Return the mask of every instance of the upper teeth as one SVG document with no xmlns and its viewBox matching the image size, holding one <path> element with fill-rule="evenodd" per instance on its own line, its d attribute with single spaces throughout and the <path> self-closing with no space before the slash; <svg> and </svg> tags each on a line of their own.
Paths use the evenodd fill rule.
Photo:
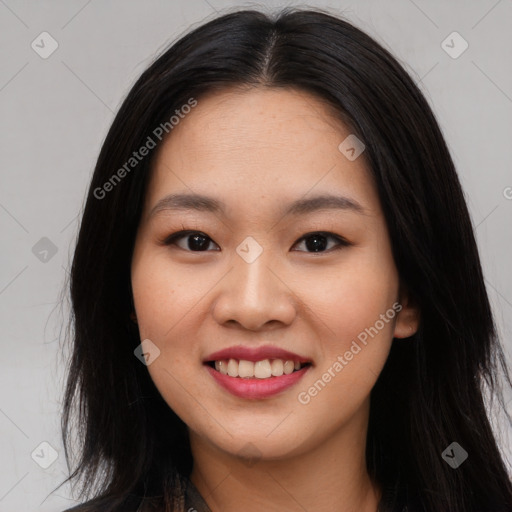
<svg viewBox="0 0 512 512">
<path fill-rule="evenodd" d="M 302 363 L 289 360 L 284 361 L 279 359 L 271 360 L 267 359 L 255 362 L 244 360 L 231 359 L 227 360 L 219 360 L 215 361 L 215 369 L 223 374 L 233 377 L 249 378 L 254 377 L 262 379 L 269 378 L 272 376 L 278 377 L 284 374 L 290 374 L 295 370 L 299 370 Z"/>
</svg>

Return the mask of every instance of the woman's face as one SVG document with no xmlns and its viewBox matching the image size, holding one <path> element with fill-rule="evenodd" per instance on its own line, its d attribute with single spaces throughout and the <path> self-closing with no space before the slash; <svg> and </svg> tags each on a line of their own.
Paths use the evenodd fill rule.
<svg viewBox="0 0 512 512">
<path fill-rule="evenodd" d="M 363 155 L 356 158 L 359 149 L 346 127 L 329 115 L 329 110 L 317 98 L 298 91 L 257 88 L 245 91 L 228 91 L 199 99 L 197 106 L 175 126 L 157 154 L 138 233 L 132 263 L 132 287 L 141 340 L 151 340 L 143 346 L 154 356 L 147 368 L 162 397 L 190 428 L 191 435 L 226 453 L 238 454 L 251 445 L 261 458 L 280 459 L 308 451 L 340 435 L 364 436 L 368 418 L 369 394 L 387 358 L 393 337 L 407 337 L 417 326 L 404 297 L 400 295 L 399 280 L 381 207 Z M 309 364 L 289 375 L 296 361 Z M 191 231 L 173 239 L 169 237 L 182 230 Z M 223 361 L 214 370 L 212 359 Z M 212 357 L 213 353 L 227 349 L 227 353 Z"/>
</svg>

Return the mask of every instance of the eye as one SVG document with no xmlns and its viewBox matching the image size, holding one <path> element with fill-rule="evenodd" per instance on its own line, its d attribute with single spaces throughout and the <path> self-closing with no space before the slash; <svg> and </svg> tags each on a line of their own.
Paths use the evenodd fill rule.
<svg viewBox="0 0 512 512">
<path fill-rule="evenodd" d="M 194 252 L 203 252 L 208 250 L 210 243 L 214 243 L 212 239 L 202 232 L 196 231 L 185 230 L 173 234 L 165 239 L 164 244 L 167 245 L 176 245 L 182 249 Z M 183 244 L 179 243 L 181 240 L 185 240 Z"/>
<path fill-rule="evenodd" d="M 307 248 L 306 249 L 312 252 L 328 252 L 332 249 L 336 250 L 351 245 L 350 243 L 341 237 L 332 233 L 326 232 L 313 232 L 305 235 L 298 241 Z M 335 244 L 327 249 L 329 245 L 329 239 L 334 240 Z"/>
<path fill-rule="evenodd" d="M 184 230 L 173 234 L 163 241 L 164 245 L 174 245 L 180 247 L 181 249 L 193 252 L 203 252 L 208 251 L 210 244 L 214 244 L 218 248 L 214 250 L 221 250 L 210 237 L 201 231 Z M 351 245 L 348 241 L 337 235 L 327 232 L 313 232 L 307 234 L 300 238 L 294 246 L 301 245 L 305 246 L 307 252 L 311 252 L 318 253 L 327 252 Z M 334 243 L 330 247 L 329 240 Z M 305 252 L 301 249 L 300 252 Z"/>
</svg>

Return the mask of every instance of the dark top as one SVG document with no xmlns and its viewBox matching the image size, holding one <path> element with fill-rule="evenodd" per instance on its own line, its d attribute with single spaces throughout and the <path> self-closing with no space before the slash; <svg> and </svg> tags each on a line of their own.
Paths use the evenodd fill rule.
<svg viewBox="0 0 512 512">
<path fill-rule="evenodd" d="M 125 499 L 122 506 L 124 510 L 132 512 L 162 512 L 163 506 L 161 497 L 141 497 L 140 495 L 130 494 Z M 184 512 L 210 512 L 211 511 L 196 487 L 188 478 L 182 477 L 185 485 L 184 496 Z M 67 509 L 63 512 L 103 512 L 111 509 L 112 501 L 112 497 L 104 496 L 103 497 L 95 498 L 83 503 Z"/>
<path fill-rule="evenodd" d="M 189 478 L 182 476 L 183 482 L 185 486 L 184 493 L 184 512 L 211 512 L 211 510 L 202 496 L 196 487 Z M 131 494 L 124 502 L 124 510 L 135 512 L 161 512 L 162 508 L 161 498 L 152 498 L 148 497 L 144 498 Z M 390 486 L 384 488 L 381 503 L 378 512 L 383 512 L 399 510 L 403 512 L 408 512 L 408 508 L 404 505 L 404 501 L 393 499 L 396 491 Z M 66 510 L 65 512 L 102 512 L 110 509 L 112 498 L 106 497 L 102 498 L 98 498 Z"/>
<path fill-rule="evenodd" d="M 212 512 L 194 484 L 187 478 L 186 480 L 185 501 L 185 512 L 208 512 Z M 391 487 L 384 487 L 381 501 L 385 501 L 389 503 L 389 500 L 394 493 L 394 489 Z M 407 512 L 407 507 L 400 504 L 399 508 L 403 512 Z M 377 512 L 381 512 L 381 506 L 380 506 Z M 397 506 L 394 503 L 392 507 Z"/>
</svg>

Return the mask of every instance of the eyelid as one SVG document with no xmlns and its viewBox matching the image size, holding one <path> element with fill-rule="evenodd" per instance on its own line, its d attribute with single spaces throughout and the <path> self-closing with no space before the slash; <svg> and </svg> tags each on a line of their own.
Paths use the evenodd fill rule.
<svg viewBox="0 0 512 512">
<path fill-rule="evenodd" d="M 172 233 L 172 234 L 165 237 L 162 241 L 162 242 L 166 244 L 170 243 L 179 238 L 181 238 L 187 235 L 194 234 L 199 234 L 205 236 L 209 236 L 207 235 L 201 231 L 197 230 L 182 230 Z"/>
<path fill-rule="evenodd" d="M 201 231 L 196 229 L 188 230 L 185 229 L 174 233 L 166 237 L 160 242 L 164 245 L 174 245 L 175 241 L 185 237 L 193 234 L 197 234 L 202 236 L 208 239 L 213 243 L 218 246 L 214 240 L 210 236 L 205 233 Z M 210 252 L 208 251 L 187 251 L 190 252 Z"/>
</svg>

